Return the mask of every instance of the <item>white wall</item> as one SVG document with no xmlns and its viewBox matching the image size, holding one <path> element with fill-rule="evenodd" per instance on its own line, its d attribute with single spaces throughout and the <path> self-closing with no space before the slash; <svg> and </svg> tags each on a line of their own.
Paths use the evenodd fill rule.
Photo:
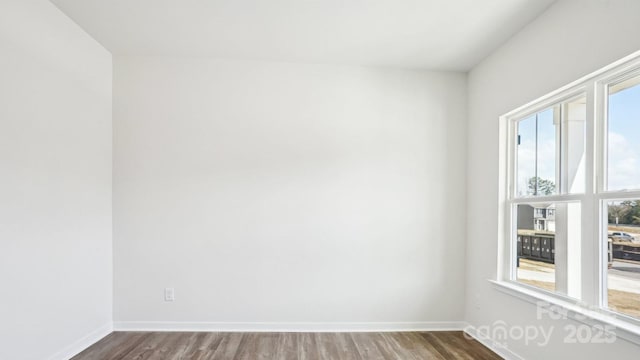
<svg viewBox="0 0 640 360">
<path fill-rule="evenodd" d="M 526 346 L 520 341 L 508 341 L 508 348 L 527 359 L 601 359 L 613 356 L 617 359 L 637 359 L 640 348 L 620 338 L 614 345 L 594 345 L 564 344 L 563 339 L 567 334 L 562 327 L 573 322 L 557 321 L 537 321 L 535 306 L 496 291 L 487 280 L 496 278 L 497 261 L 498 207 L 498 117 L 507 112 L 640 49 L 640 2 L 633 0 L 577 0 L 558 2 L 473 70 L 469 75 L 468 190 L 466 319 L 476 326 L 489 325 L 498 320 L 504 320 L 509 325 L 541 325 L 547 328 L 554 326 L 555 331 L 550 347 L 540 348 L 534 345 Z"/>
<path fill-rule="evenodd" d="M 114 316 L 117 328 L 159 327 L 190 328 L 189 322 L 205 322 L 204 328 L 344 328 L 412 325 L 407 323 L 461 320 L 464 312 L 465 150 L 466 79 L 463 74 L 422 72 L 319 65 L 214 60 L 202 58 L 116 57 L 114 61 L 114 232 L 115 295 Z M 175 287 L 176 302 L 163 302 L 163 288 Z M 131 322 L 178 322 L 170 325 Z"/>
<path fill-rule="evenodd" d="M 62 358 L 109 330 L 112 314 L 111 170 L 111 55 L 50 3 L 43 0 L 2 0 L 0 4 L 0 332 L 0 359 L 33 359 Z"/>
</svg>

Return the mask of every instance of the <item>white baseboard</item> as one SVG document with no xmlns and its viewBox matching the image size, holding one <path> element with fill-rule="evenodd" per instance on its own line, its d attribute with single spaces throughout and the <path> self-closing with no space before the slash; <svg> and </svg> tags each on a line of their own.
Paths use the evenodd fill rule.
<svg viewBox="0 0 640 360">
<path fill-rule="evenodd" d="M 520 356 L 506 347 L 497 345 L 496 342 L 489 338 L 480 334 L 476 330 L 476 328 L 470 325 L 468 325 L 462 330 L 467 334 L 506 360 L 524 360 L 524 358 Z"/>
<path fill-rule="evenodd" d="M 103 338 L 113 332 L 113 324 L 110 322 L 100 327 L 61 350 L 55 354 L 48 358 L 48 360 L 67 360 L 78 354 Z"/>
<path fill-rule="evenodd" d="M 245 322 L 170 322 L 136 321 L 116 321 L 114 325 L 114 331 L 187 331 L 210 332 L 374 332 L 407 331 L 462 331 L 467 323 L 461 321 L 447 322 L 369 322 L 355 323 L 351 322 L 343 323 L 315 323 Z"/>
</svg>

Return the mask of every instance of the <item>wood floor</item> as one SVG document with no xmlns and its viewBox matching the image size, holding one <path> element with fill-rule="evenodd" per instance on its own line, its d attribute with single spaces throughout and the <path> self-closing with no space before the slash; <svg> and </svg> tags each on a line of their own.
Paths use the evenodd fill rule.
<svg viewBox="0 0 640 360">
<path fill-rule="evenodd" d="M 252 360 L 257 359 L 333 359 L 337 360 L 366 359 L 400 359 L 404 360 L 423 359 L 502 359 L 477 341 L 464 338 L 463 332 L 406 332 L 384 333 L 217 333 L 195 332 L 114 332 L 76 356 L 72 360 L 168 359 L 172 360 L 183 359 L 203 360 L 222 359 Z"/>
</svg>

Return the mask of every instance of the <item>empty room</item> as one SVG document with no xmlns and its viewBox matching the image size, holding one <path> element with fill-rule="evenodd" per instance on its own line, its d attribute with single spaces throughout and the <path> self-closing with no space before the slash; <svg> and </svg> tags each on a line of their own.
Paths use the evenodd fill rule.
<svg viewBox="0 0 640 360">
<path fill-rule="evenodd" d="M 640 0 L 0 0 L 0 360 L 409 359 L 640 359 Z"/>
</svg>

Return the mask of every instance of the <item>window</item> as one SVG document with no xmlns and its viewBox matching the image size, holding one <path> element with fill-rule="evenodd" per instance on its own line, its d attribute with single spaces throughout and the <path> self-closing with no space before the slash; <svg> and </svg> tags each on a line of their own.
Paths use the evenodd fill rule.
<svg viewBox="0 0 640 360">
<path fill-rule="evenodd" d="M 607 128 L 607 190 L 640 189 L 640 132 L 640 75 L 607 86 L 607 118 L 606 122 Z"/>
<path fill-rule="evenodd" d="M 584 304 L 601 314 L 613 316 L 635 326 L 640 326 L 640 53 L 621 61 L 501 117 L 501 127 L 505 141 L 501 147 L 501 172 L 505 175 L 502 182 L 501 208 L 504 231 L 501 235 L 500 281 L 511 284 L 512 288 L 574 304 Z"/>
<path fill-rule="evenodd" d="M 615 310 L 622 314 L 640 319 L 640 245 L 637 241 L 640 230 L 638 226 L 637 216 L 640 206 L 640 201 L 636 199 L 606 202 L 607 226 L 609 233 L 607 237 L 607 248 L 611 255 L 606 275 L 606 300 L 604 304 L 607 308 Z M 615 231 L 610 231 L 624 229 L 629 232 Z"/>
<path fill-rule="evenodd" d="M 531 108 L 530 113 L 510 118 L 513 132 L 514 175 L 512 173 L 515 190 L 509 197 L 514 226 L 512 236 L 516 243 L 513 281 L 579 299 L 581 286 L 580 257 L 575 255 L 580 253 L 581 239 L 581 211 L 582 203 L 571 194 L 584 194 L 585 164 L 586 94 L 583 89 L 578 89 L 555 102 Z"/>
</svg>

